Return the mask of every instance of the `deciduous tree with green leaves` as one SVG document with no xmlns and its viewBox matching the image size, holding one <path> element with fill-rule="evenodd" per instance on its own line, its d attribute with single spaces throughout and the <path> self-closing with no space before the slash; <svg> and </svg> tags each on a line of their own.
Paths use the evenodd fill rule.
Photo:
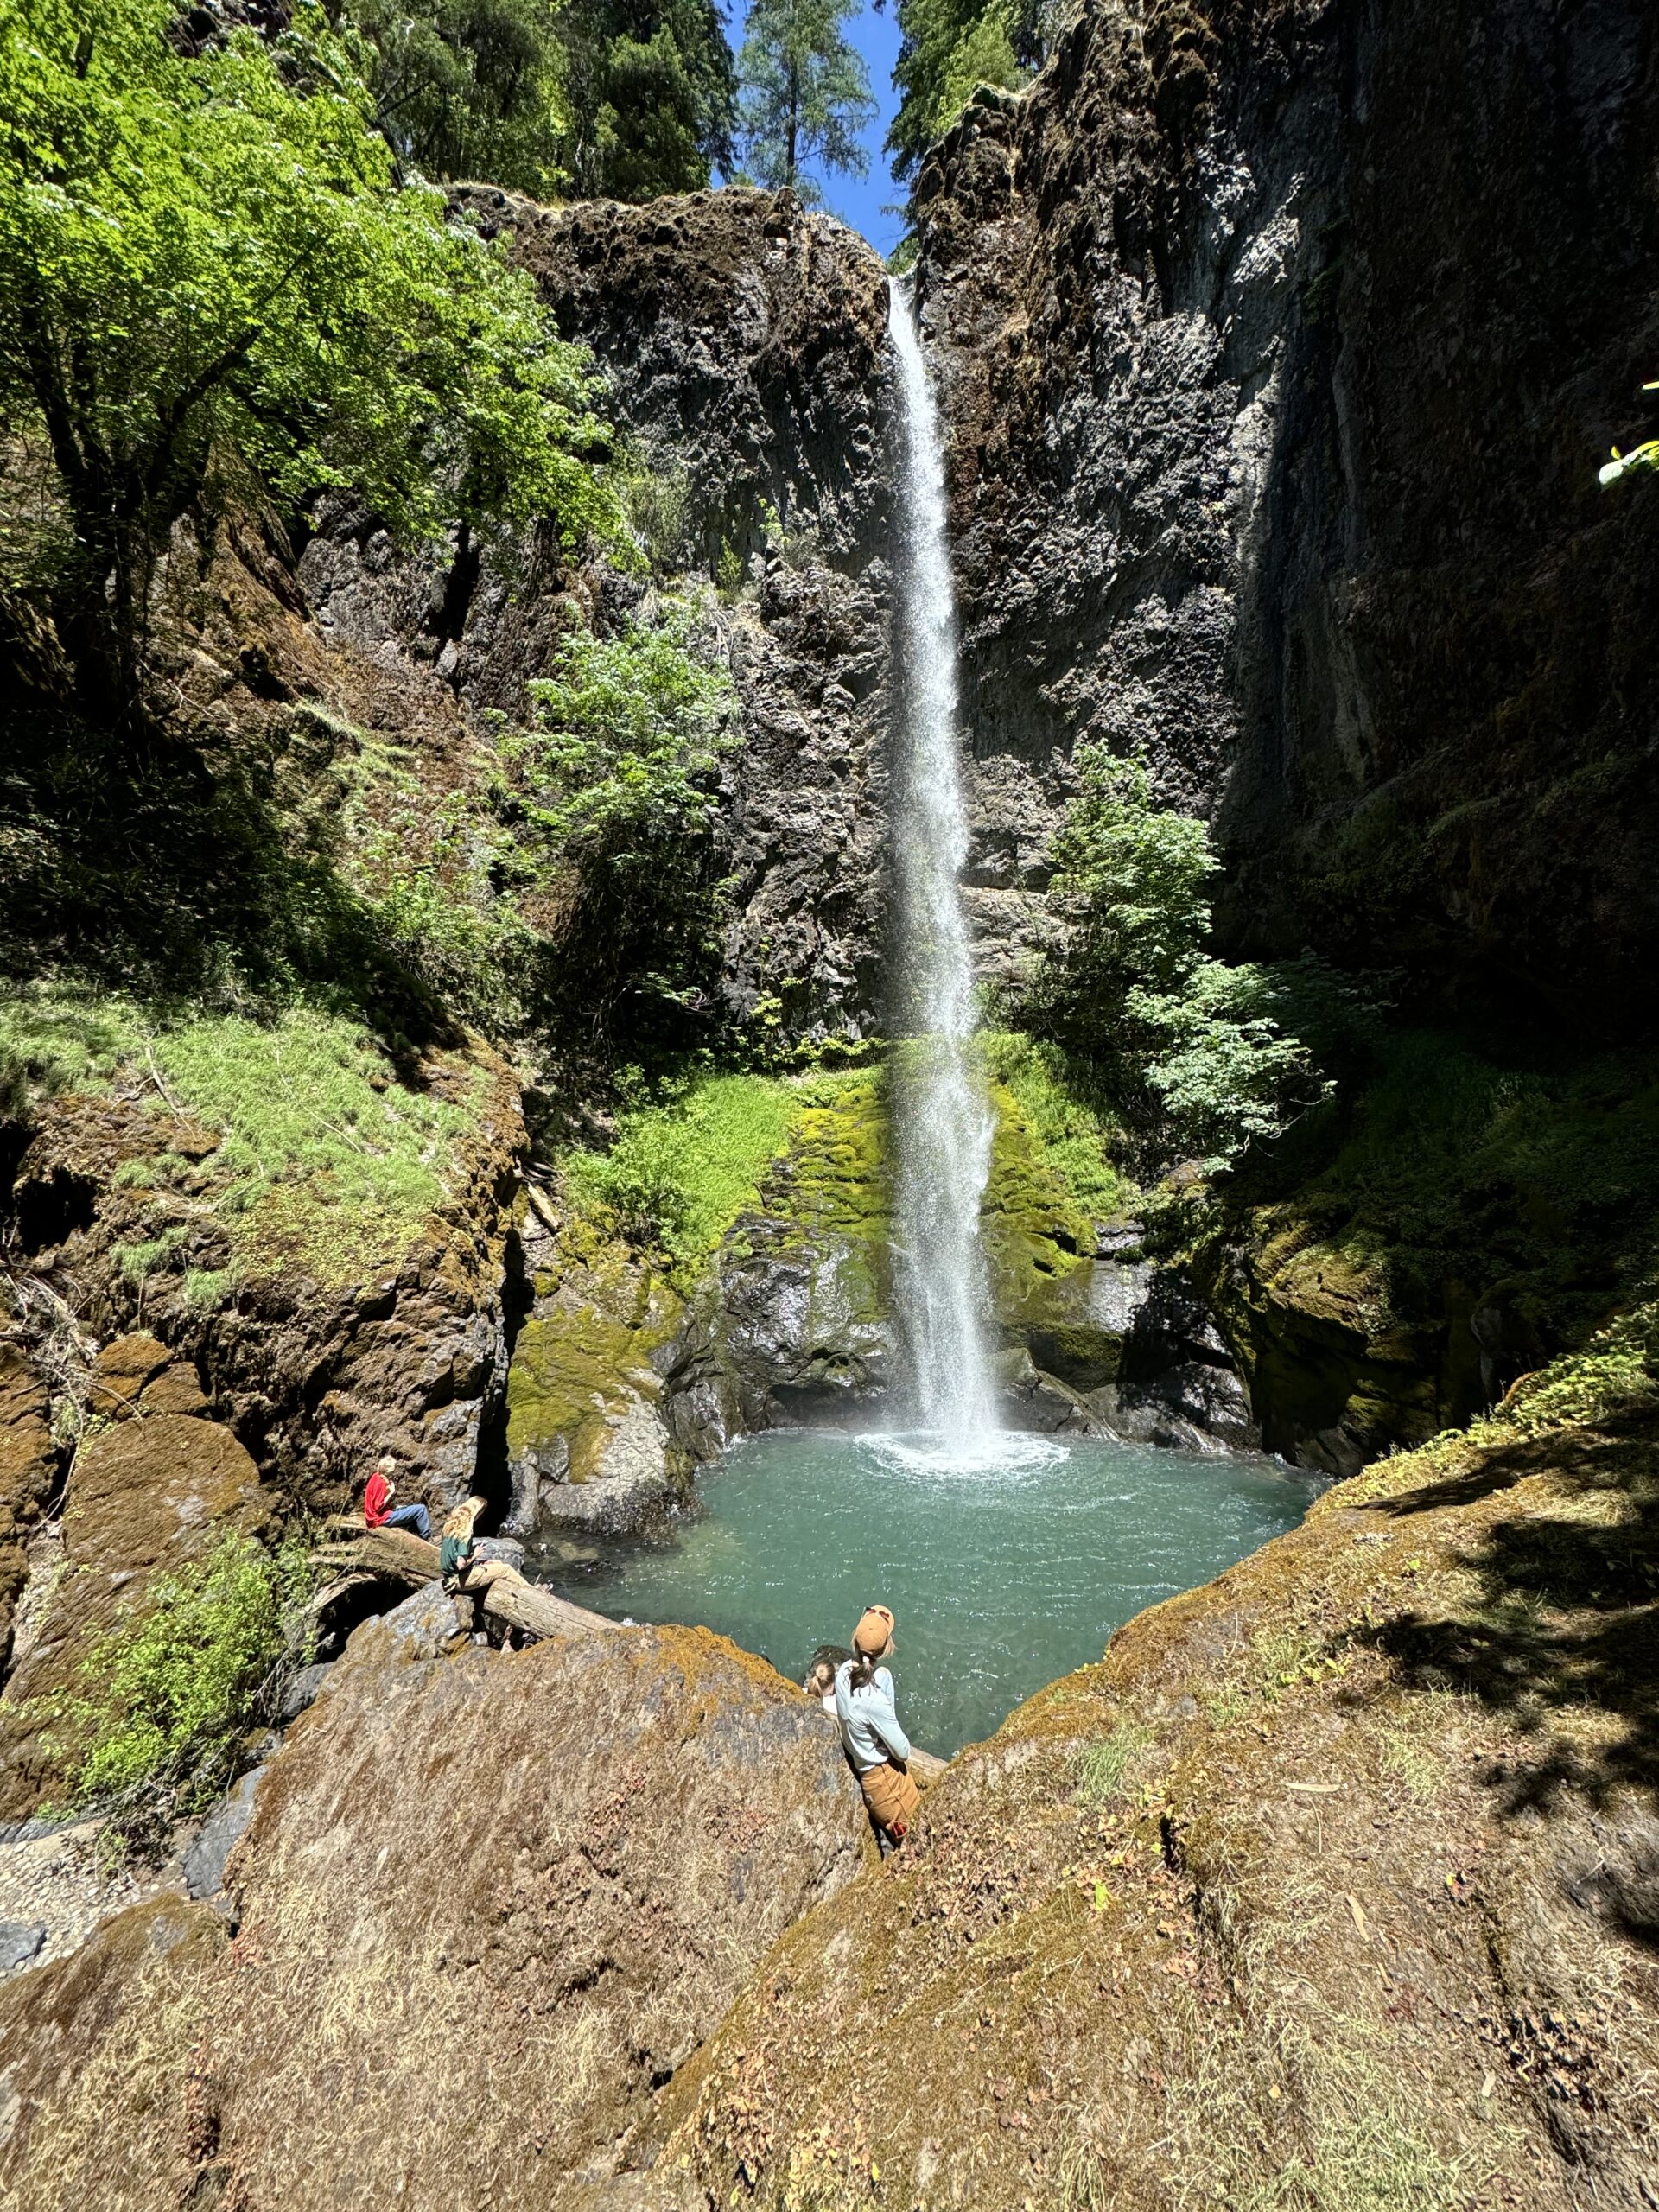
<svg viewBox="0 0 1659 2212">
<path fill-rule="evenodd" d="M 0 429 L 44 435 L 73 530 L 73 548 L 48 583 L 50 603 L 88 707 L 127 729 L 142 727 L 147 614 L 155 561 L 221 463 L 233 461 L 290 507 L 331 486 L 352 488 L 396 531 L 431 532 L 456 518 L 552 516 L 566 540 L 613 528 L 613 500 L 590 463 L 607 439 L 585 357 L 557 340 L 527 279 L 421 184 L 399 185 L 349 50 L 306 0 L 277 48 L 239 31 L 192 58 L 172 43 L 173 0 L 8 0 L 0 14 L 0 78 L 8 90 L 0 136 Z"/>
<path fill-rule="evenodd" d="M 830 172 L 863 175 L 868 162 L 857 136 L 876 112 L 865 62 L 844 35 L 844 24 L 858 12 L 852 0 L 753 0 L 739 60 L 741 123 L 748 168 L 771 188 L 791 187 L 810 204 L 822 200 L 821 188 L 803 172 L 807 162 L 817 162 Z"/>
<path fill-rule="evenodd" d="M 566 879 L 559 936 L 565 959 L 584 977 L 584 996 L 603 1028 L 618 1006 L 627 1001 L 632 1027 L 702 1001 L 711 964 L 719 885 L 719 760 L 739 739 L 734 690 L 716 637 L 697 602 L 665 596 L 639 619 L 629 619 L 608 636 L 579 627 L 566 634 L 553 673 L 531 683 L 535 725 L 503 741 L 506 812 L 523 843 L 550 858 Z"/>
<path fill-rule="evenodd" d="M 1209 885 L 1220 868 L 1204 823 L 1157 805 L 1146 761 L 1084 744 L 1076 757 L 1080 787 L 1054 844 L 1052 890 L 1065 934 L 1033 976 L 1027 1015 L 1103 1068 L 1122 1109 L 1148 1129 L 1156 1147 L 1199 1154 L 1211 1168 L 1228 1165 L 1250 1141 L 1278 1135 L 1292 1115 L 1326 1096 L 1330 1089 L 1292 1027 L 1300 1008 L 1319 1013 L 1329 1028 L 1333 1005 L 1346 999 L 1343 982 L 1313 958 L 1268 967 L 1223 963 L 1204 951 L 1211 925 Z"/>
</svg>

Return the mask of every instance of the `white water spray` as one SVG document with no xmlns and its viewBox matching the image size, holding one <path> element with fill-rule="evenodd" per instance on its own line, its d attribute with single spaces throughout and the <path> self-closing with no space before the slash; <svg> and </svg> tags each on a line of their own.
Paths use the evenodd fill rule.
<svg viewBox="0 0 1659 2212">
<path fill-rule="evenodd" d="M 990 1164 L 994 1122 L 973 1041 L 976 1017 L 971 950 L 958 880 L 969 847 L 957 733 L 957 645 L 947 529 L 942 440 L 918 330 L 907 298 L 890 286 L 889 327 L 898 365 L 899 453 L 897 475 L 891 824 L 895 898 L 893 962 L 902 1043 L 894 1065 L 898 1303 L 912 1363 L 916 1417 L 924 1427 L 961 1440 L 996 1429 L 998 1421 L 982 1329 L 988 1294 L 978 1217 Z"/>
</svg>

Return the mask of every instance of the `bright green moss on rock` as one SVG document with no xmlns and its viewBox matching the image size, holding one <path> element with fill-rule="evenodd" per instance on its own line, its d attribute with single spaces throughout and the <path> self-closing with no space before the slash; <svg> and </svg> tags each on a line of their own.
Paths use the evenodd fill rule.
<svg viewBox="0 0 1659 2212">
<path fill-rule="evenodd" d="M 519 1332 L 507 1379 L 507 1448 L 510 1458 L 550 1448 L 562 1439 L 569 1449 L 570 1480 L 582 1482 L 595 1473 L 614 1424 L 632 1398 L 654 1395 L 658 1383 L 651 1365 L 652 1353 L 671 1335 L 683 1309 L 673 1287 L 620 1241 L 609 1238 L 580 1218 L 565 1225 L 556 1267 L 538 1280 L 537 1309 Z"/>
<path fill-rule="evenodd" d="M 462 1180 L 461 1157 L 484 1131 L 501 1065 L 484 1048 L 429 1052 L 412 1080 L 360 1023 L 309 1006 L 293 1006 L 266 1019 L 219 1014 L 162 1014 L 121 995 L 40 986 L 0 998 L 0 1107 L 22 1115 L 54 1093 L 141 1098 L 155 1126 L 153 1158 L 127 1160 L 118 1174 L 123 1186 L 172 1194 L 193 1217 L 212 1221 L 228 1240 L 232 1261 L 256 1273 L 293 1268 L 327 1283 L 344 1283 L 404 1251 Z M 167 1263 L 182 1233 L 166 1247 L 157 1239 L 137 1240 L 121 1262 L 136 1279 Z"/>
</svg>

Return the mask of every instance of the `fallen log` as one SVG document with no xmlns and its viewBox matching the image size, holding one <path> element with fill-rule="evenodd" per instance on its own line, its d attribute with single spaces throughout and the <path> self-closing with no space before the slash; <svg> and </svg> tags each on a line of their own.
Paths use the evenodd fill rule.
<svg viewBox="0 0 1659 2212">
<path fill-rule="evenodd" d="M 506 1626 L 538 1639 L 556 1635 L 589 1636 L 617 1628 L 614 1622 L 573 1605 L 531 1582 L 504 1562 L 486 1560 L 470 1569 L 460 1585 L 462 1593 L 474 1598 L 484 1614 Z"/>
<path fill-rule="evenodd" d="M 349 1540 L 318 1546 L 310 1555 L 315 1567 L 331 1571 L 330 1587 L 312 1602 L 317 1611 L 353 1587 L 374 1580 L 394 1582 L 413 1589 L 439 1579 L 439 1548 L 404 1530 L 364 1529 L 359 1525 Z M 537 1638 L 559 1635 L 590 1635 L 616 1624 L 572 1605 L 531 1582 L 505 1562 L 482 1560 L 470 1569 L 460 1585 L 463 1593 L 474 1599 L 485 1614 L 503 1625 Z"/>
<path fill-rule="evenodd" d="M 406 1530 L 385 1529 L 365 1529 L 359 1525 L 353 1535 L 315 1548 L 311 1555 L 314 1563 L 333 1567 L 344 1567 L 416 1585 L 437 1579 L 439 1572 L 439 1547 L 435 1543 L 415 1536 Z"/>
</svg>

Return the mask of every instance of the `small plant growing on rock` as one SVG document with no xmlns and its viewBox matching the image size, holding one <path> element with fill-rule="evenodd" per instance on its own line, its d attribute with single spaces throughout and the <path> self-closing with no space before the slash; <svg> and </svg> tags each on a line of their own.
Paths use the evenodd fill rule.
<svg viewBox="0 0 1659 2212">
<path fill-rule="evenodd" d="M 174 1821 L 211 1803 L 233 1779 L 242 1738 L 270 1708 L 283 1676 L 310 1656 L 302 1611 L 311 1584 L 306 1552 L 297 1541 L 270 1552 L 248 1537 L 226 1535 L 208 1557 L 159 1580 L 149 1591 L 150 1607 L 137 1624 L 122 1624 L 101 1639 L 81 1669 L 86 1688 L 54 1700 L 53 1727 L 84 1745 L 72 1786 L 76 1806 L 107 1814 L 106 1847 L 119 1857 L 150 1845 Z"/>
<path fill-rule="evenodd" d="M 1627 474 L 1650 470 L 1659 470 L 1659 439 L 1648 440 L 1625 454 L 1614 447 L 1611 461 L 1600 470 L 1599 481 L 1605 486 L 1613 484 Z M 1659 392 L 1659 382 L 1648 384 L 1643 389 L 1650 392 Z"/>
<path fill-rule="evenodd" d="M 1053 847 L 1054 886 L 1063 918 L 1063 937 L 1030 978 L 1027 1016 L 1101 1065 L 1123 1111 L 1165 1154 L 1198 1156 L 1209 1170 L 1228 1166 L 1251 1142 L 1272 1138 L 1332 1089 L 1292 1026 L 1304 1009 L 1325 1027 L 1352 988 L 1313 957 L 1270 967 L 1222 963 L 1204 950 L 1211 930 L 1210 883 L 1220 868 L 1205 823 L 1157 804 L 1147 762 L 1093 745 L 1078 749 L 1079 790 Z"/>
</svg>

